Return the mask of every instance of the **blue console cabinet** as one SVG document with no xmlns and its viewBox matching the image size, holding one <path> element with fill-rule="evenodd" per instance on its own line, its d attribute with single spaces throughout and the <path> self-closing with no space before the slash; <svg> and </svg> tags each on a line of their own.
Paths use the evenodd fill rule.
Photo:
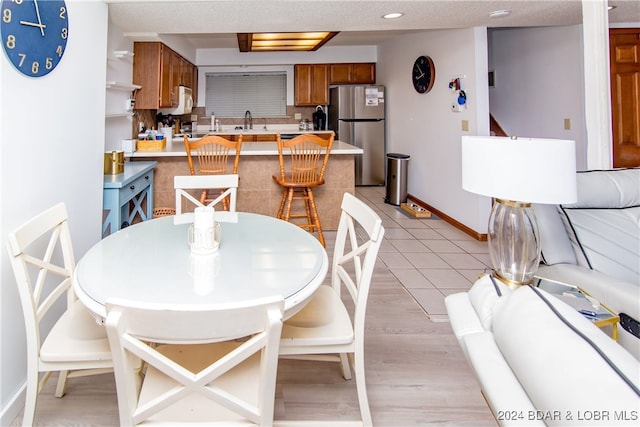
<svg viewBox="0 0 640 427">
<path fill-rule="evenodd" d="M 103 210 L 108 213 L 103 222 L 102 231 L 103 237 L 115 232 L 131 224 L 137 215 L 142 221 L 152 219 L 153 205 L 153 187 L 154 169 L 157 164 L 156 160 L 147 162 L 126 162 L 123 173 L 115 175 L 105 175 L 103 189 Z"/>
</svg>

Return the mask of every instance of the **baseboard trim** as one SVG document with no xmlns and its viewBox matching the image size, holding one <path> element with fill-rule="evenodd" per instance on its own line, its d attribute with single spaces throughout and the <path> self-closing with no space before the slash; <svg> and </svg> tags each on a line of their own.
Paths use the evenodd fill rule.
<svg viewBox="0 0 640 427">
<path fill-rule="evenodd" d="M 410 194 L 407 194 L 407 199 L 429 211 L 451 225 L 479 241 L 487 241 L 487 234 L 479 233 L 447 215 L 441 211 L 425 202 Z"/>
<path fill-rule="evenodd" d="M 1 408 L 0 415 L 0 426 L 10 426 L 18 415 L 24 409 L 26 394 L 26 380 L 13 395 L 5 405 Z"/>
</svg>

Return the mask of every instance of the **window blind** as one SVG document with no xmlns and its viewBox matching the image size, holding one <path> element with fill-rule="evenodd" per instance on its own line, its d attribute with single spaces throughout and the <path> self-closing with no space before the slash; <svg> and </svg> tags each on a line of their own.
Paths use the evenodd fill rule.
<svg viewBox="0 0 640 427">
<path fill-rule="evenodd" d="M 244 117 L 245 112 L 249 110 L 253 117 L 275 117 L 286 116 L 286 72 L 276 73 L 206 73 L 206 101 L 205 105 L 206 115 L 214 114 L 220 117 Z"/>
</svg>

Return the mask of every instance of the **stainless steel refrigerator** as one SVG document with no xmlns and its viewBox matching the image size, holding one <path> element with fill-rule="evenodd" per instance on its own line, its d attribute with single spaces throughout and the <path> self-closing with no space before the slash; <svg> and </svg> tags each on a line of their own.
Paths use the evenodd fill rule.
<svg viewBox="0 0 640 427">
<path fill-rule="evenodd" d="M 355 186 L 363 186 L 384 185 L 385 181 L 385 87 L 378 85 L 368 85 L 364 86 L 338 86 L 330 89 L 330 98 L 328 112 L 328 127 L 336 133 L 336 139 L 352 144 L 363 149 L 363 155 L 355 155 Z"/>
</svg>

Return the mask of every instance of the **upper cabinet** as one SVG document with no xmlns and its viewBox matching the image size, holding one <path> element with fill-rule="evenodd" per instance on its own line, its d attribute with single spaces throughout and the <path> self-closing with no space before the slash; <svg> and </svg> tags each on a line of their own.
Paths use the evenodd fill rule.
<svg viewBox="0 0 640 427">
<path fill-rule="evenodd" d="M 329 66 L 326 64 L 296 64 L 294 67 L 294 91 L 295 105 L 299 106 L 310 105 L 323 105 L 328 104 L 328 86 L 329 82 L 328 77 Z"/>
<path fill-rule="evenodd" d="M 294 65 L 294 98 L 296 106 L 305 106 L 326 105 L 329 101 L 329 85 L 336 84 L 374 84 L 376 79 L 375 68 L 375 63 L 337 63 L 335 64 L 298 64 Z"/>
<path fill-rule="evenodd" d="M 197 68 L 177 53 L 165 45 L 159 42 L 134 42 L 133 83 L 143 87 L 136 93 L 135 108 L 142 109 L 172 108 L 178 104 L 178 86 L 183 85 L 193 90 L 194 95 L 197 93 Z"/>
<path fill-rule="evenodd" d="M 376 77 L 375 70 L 375 63 L 338 63 L 330 65 L 330 71 L 329 84 L 370 84 L 375 83 Z"/>
</svg>

